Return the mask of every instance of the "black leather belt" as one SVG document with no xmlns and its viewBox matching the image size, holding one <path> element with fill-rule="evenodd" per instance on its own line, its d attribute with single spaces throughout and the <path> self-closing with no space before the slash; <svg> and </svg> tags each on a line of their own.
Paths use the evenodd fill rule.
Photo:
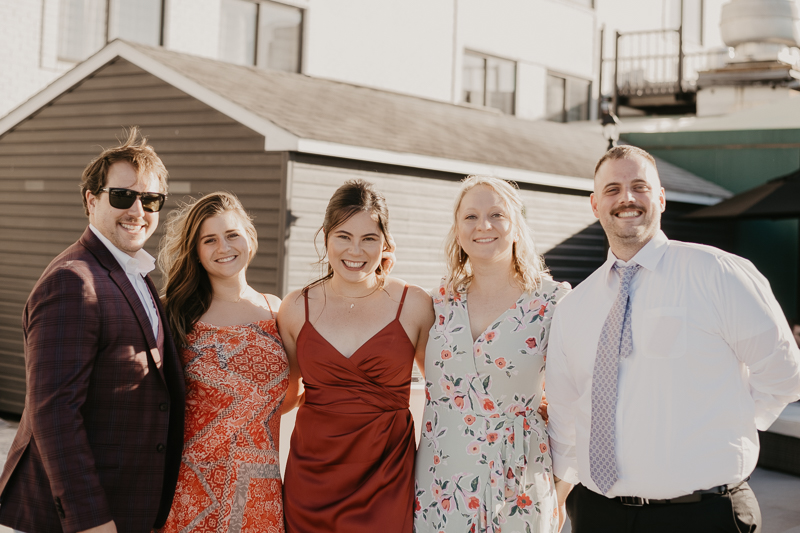
<svg viewBox="0 0 800 533">
<path fill-rule="evenodd" d="M 638 497 L 632 497 L 622 496 L 614 498 L 627 506 L 642 506 L 650 504 L 662 505 L 667 504 L 675 504 L 696 503 L 701 501 L 706 498 L 725 494 L 737 488 L 748 481 L 749 477 L 738 484 L 721 485 L 708 489 L 694 491 L 692 494 L 669 499 L 650 499 Z"/>
</svg>

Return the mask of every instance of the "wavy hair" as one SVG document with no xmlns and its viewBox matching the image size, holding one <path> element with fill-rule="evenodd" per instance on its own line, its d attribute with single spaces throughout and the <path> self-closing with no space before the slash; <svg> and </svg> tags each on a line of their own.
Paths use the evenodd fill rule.
<svg viewBox="0 0 800 533">
<path fill-rule="evenodd" d="M 378 225 L 386 243 L 391 241 L 388 225 L 388 208 L 384 196 L 376 191 L 373 184 L 361 179 L 356 179 L 347 181 L 335 191 L 328 203 L 322 225 L 315 234 L 314 239 L 315 245 L 320 232 L 323 232 L 325 250 L 321 252 L 317 249 L 319 257 L 318 265 L 327 266 L 327 273 L 304 287 L 303 292 L 307 291 L 314 286 L 332 278 L 334 273 L 333 269 L 327 261 L 327 238 L 338 227 L 357 213 L 366 212 L 376 217 Z M 375 271 L 379 285 L 379 290 L 383 288 L 386 276 L 380 264 Z"/>
<path fill-rule="evenodd" d="M 445 242 L 446 270 L 446 285 L 450 291 L 465 291 L 473 278 L 473 272 L 468 256 L 457 241 L 458 212 L 465 194 L 476 186 L 487 186 L 500 196 L 509 214 L 513 230 L 518 237 L 512 246 L 512 264 L 515 277 L 525 291 L 530 292 L 539 287 L 543 278 L 550 276 L 541 256 L 536 253 L 535 244 L 530 230 L 525 220 L 525 208 L 515 183 L 494 177 L 479 175 L 470 175 L 463 180 L 455 201 L 453 211 L 453 221 Z"/>
<path fill-rule="evenodd" d="M 184 204 L 171 213 L 166 224 L 166 232 L 161 241 L 158 262 L 165 279 L 163 299 L 171 330 L 179 347 L 185 345 L 187 336 L 201 316 L 209 309 L 212 298 L 212 289 L 208 275 L 200 262 L 197 248 L 202 224 L 208 218 L 228 212 L 233 212 L 239 217 L 244 227 L 250 246 L 249 264 L 256 253 L 258 244 L 256 231 L 251 219 L 236 196 L 227 192 L 215 192 L 206 195 L 188 204 Z"/>
<path fill-rule="evenodd" d="M 137 177 L 141 178 L 143 175 L 154 174 L 161 188 L 160 192 L 166 194 L 168 190 L 167 182 L 168 178 L 168 173 L 163 163 L 156 153 L 152 146 L 147 144 L 147 137 L 141 136 L 138 126 L 133 126 L 128 133 L 127 140 L 117 147 L 106 149 L 83 170 L 81 181 L 81 192 L 85 213 L 88 217 L 89 212 L 86 193 L 91 192 L 94 196 L 98 196 L 107 183 L 108 170 L 115 162 L 124 161 L 130 163 L 137 172 Z"/>
</svg>

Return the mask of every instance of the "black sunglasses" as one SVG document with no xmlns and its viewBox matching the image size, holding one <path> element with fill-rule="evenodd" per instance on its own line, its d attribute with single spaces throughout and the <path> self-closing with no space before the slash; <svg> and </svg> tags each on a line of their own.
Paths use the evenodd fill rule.
<svg viewBox="0 0 800 533">
<path fill-rule="evenodd" d="M 139 192 L 124 188 L 101 188 L 100 192 L 109 192 L 109 202 L 112 207 L 119 209 L 129 209 L 135 202 L 137 198 L 141 198 L 142 206 L 143 210 L 147 212 L 157 212 L 161 210 L 165 202 L 166 198 L 165 194 L 150 192 Z"/>
</svg>

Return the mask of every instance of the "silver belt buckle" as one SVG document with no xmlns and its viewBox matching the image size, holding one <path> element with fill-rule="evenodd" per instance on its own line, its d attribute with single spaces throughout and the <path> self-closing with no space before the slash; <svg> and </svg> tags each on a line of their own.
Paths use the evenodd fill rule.
<svg viewBox="0 0 800 533">
<path fill-rule="evenodd" d="M 619 498 L 622 504 L 628 506 L 640 507 L 649 502 L 647 499 L 639 497 L 627 497 L 621 496 Z"/>
</svg>

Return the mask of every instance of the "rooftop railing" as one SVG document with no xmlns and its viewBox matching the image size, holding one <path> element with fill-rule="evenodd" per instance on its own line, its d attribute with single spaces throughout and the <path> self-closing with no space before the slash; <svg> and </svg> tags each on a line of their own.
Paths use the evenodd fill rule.
<svg viewBox="0 0 800 533">
<path fill-rule="evenodd" d="M 632 97 L 663 96 L 676 96 L 679 101 L 683 96 L 697 91 L 698 72 L 711 69 L 722 67 L 729 56 L 728 49 L 702 50 L 687 52 L 681 29 L 675 30 L 656 30 L 620 33 L 616 31 L 615 46 L 615 57 L 602 60 L 602 75 L 601 90 L 603 95 L 612 95 L 616 104 L 621 98 L 627 101 Z"/>
</svg>

